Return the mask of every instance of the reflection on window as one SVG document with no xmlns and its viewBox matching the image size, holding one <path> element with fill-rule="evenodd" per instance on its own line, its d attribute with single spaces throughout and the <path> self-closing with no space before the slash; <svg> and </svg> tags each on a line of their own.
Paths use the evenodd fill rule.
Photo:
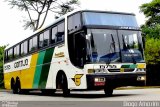
<svg viewBox="0 0 160 107">
<path fill-rule="evenodd" d="M 26 40 L 24 43 L 24 54 L 27 54 L 28 52 L 28 42 Z"/>
<path fill-rule="evenodd" d="M 21 55 L 24 55 L 24 43 L 22 43 L 21 46 Z"/>
<path fill-rule="evenodd" d="M 119 26 L 129 26 L 138 27 L 138 25 L 136 19 L 134 15 L 118 14 L 106 13 L 102 12 L 104 13 L 92 12 L 84 12 L 83 15 L 83 19 L 85 24 L 88 25 L 104 25 Z"/>
<path fill-rule="evenodd" d="M 33 46 L 33 42 L 31 38 L 29 41 L 29 51 L 32 51 Z"/>
<path fill-rule="evenodd" d="M 49 30 L 48 30 L 44 32 L 44 37 L 43 44 L 44 48 L 45 46 L 49 46 Z"/>
<path fill-rule="evenodd" d="M 15 48 L 14 46 L 14 58 L 17 58 L 19 55 L 19 46 L 18 44 Z"/>
<path fill-rule="evenodd" d="M 57 42 L 65 40 L 64 39 L 64 22 L 58 25 L 58 32 L 56 36 L 57 38 Z"/>
<path fill-rule="evenodd" d="M 39 48 L 42 48 L 43 46 L 43 34 L 40 34 L 39 39 Z"/>
<path fill-rule="evenodd" d="M 56 37 L 57 31 L 57 27 L 53 27 L 55 28 L 52 28 L 52 32 L 51 43 L 52 44 L 56 43 Z"/>
<path fill-rule="evenodd" d="M 10 61 L 13 57 L 13 49 L 12 48 L 8 50 L 8 58 Z"/>
<path fill-rule="evenodd" d="M 81 21 L 80 17 L 81 19 L 80 13 L 73 15 L 68 18 L 68 30 L 69 32 L 75 29 L 80 27 L 81 25 Z"/>
</svg>

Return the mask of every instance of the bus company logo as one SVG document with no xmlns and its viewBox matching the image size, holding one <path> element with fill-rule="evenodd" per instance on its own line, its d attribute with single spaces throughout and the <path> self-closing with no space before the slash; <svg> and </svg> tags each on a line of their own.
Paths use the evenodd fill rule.
<svg viewBox="0 0 160 107">
<path fill-rule="evenodd" d="M 64 52 L 59 52 L 61 53 L 55 53 L 55 57 L 57 58 L 60 57 L 64 57 Z"/>
<path fill-rule="evenodd" d="M 71 79 L 75 82 L 75 85 L 78 86 L 81 84 L 81 76 L 82 78 L 83 74 L 77 74 L 74 76 L 75 77 Z"/>
<path fill-rule="evenodd" d="M 14 68 L 16 68 L 23 67 L 28 65 L 28 59 L 24 59 L 26 60 L 21 60 L 14 63 Z"/>
</svg>

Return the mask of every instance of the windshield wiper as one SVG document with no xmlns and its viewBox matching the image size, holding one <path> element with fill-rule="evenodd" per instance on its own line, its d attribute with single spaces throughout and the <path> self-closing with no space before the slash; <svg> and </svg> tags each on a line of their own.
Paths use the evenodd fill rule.
<svg viewBox="0 0 160 107">
<path fill-rule="evenodd" d="M 110 44 L 110 48 L 109 51 L 110 53 L 109 54 L 115 53 L 115 43 L 113 35 L 111 33 L 111 37 L 112 41 Z M 110 64 L 111 62 L 111 57 L 109 55 L 109 59 L 107 63 L 105 64 Z M 113 45 L 114 51 L 112 53 L 110 52 L 112 48 Z"/>
</svg>

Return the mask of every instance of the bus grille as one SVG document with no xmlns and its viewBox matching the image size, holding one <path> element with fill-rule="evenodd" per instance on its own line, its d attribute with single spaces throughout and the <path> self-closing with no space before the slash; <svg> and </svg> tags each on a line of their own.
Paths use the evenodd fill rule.
<svg viewBox="0 0 160 107">
<path fill-rule="evenodd" d="M 124 68 L 124 70 L 122 71 L 119 69 L 108 69 L 109 72 L 132 72 L 136 69 Z"/>
</svg>

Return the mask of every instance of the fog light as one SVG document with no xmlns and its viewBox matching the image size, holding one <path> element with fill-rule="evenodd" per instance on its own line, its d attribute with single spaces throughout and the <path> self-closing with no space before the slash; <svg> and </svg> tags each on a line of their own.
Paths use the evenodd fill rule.
<svg viewBox="0 0 160 107">
<path fill-rule="evenodd" d="M 144 76 L 138 76 L 137 79 L 137 81 L 142 81 L 146 80 L 146 77 Z"/>
</svg>

